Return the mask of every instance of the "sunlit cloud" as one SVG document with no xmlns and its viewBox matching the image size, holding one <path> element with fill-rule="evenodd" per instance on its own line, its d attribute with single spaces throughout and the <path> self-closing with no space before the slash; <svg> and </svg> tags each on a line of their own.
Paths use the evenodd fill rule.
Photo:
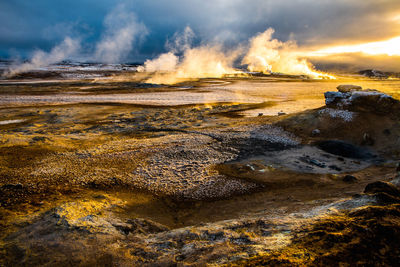
<svg viewBox="0 0 400 267">
<path fill-rule="evenodd" d="M 311 52 L 310 53 L 311 56 L 325 56 L 334 54 L 351 53 L 362 53 L 368 55 L 377 55 L 400 56 L 400 36 L 383 41 L 364 43 L 362 44 L 350 45 L 334 46 Z"/>
<path fill-rule="evenodd" d="M 392 21 L 396 22 L 400 24 L 400 14 L 396 14 L 396 15 L 392 17 Z"/>
</svg>

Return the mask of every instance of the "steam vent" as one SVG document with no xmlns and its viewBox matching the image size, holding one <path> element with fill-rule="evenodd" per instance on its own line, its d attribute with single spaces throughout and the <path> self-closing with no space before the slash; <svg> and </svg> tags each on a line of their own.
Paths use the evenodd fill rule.
<svg viewBox="0 0 400 267">
<path fill-rule="evenodd" d="M 174 0 L 166 1 L 90 0 L 28 1 L 0 1 L 0 266 L 321 266 L 400 266 L 400 62 L 400 1 L 388 0 L 378 2 L 368 0 L 330 1 L 255 1 L 192 1 Z"/>
</svg>

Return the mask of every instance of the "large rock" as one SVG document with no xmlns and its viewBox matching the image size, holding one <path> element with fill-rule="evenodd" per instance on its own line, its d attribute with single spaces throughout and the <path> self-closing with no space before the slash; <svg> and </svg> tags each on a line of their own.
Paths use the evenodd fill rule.
<svg viewBox="0 0 400 267">
<path fill-rule="evenodd" d="M 348 85 L 341 85 L 337 86 L 338 91 L 342 93 L 347 93 L 353 91 L 362 90 L 362 87 L 360 86 L 355 85 L 351 85 L 347 84 Z"/>
<path fill-rule="evenodd" d="M 382 181 L 378 181 L 368 184 L 365 188 L 364 193 L 370 194 L 381 193 L 385 193 L 392 196 L 396 197 L 400 197 L 400 191 L 396 186 L 391 183 Z"/>
<path fill-rule="evenodd" d="M 351 175 L 346 175 L 342 178 L 342 182 L 343 181 L 347 183 L 354 183 L 358 181 L 358 180 L 355 176 Z"/>
<path fill-rule="evenodd" d="M 330 91 L 324 93 L 326 105 L 331 108 L 342 109 L 359 112 L 370 112 L 384 115 L 387 114 L 396 115 L 400 115 L 400 101 L 395 99 L 388 95 L 378 91 L 369 89 L 365 90 L 360 90 L 348 89 L 353 87 L 349 86 L 341 91 L 337 92 Z M 350 90 L 347 93 L 346 90 Z"/>
</svg>

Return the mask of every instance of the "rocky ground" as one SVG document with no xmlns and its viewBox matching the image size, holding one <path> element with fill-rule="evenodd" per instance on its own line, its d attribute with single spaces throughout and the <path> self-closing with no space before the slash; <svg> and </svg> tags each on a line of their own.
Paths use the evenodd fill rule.
<svg viewBox="0 0 400 267">
<path fill-rule="evenodd" d="M 400 249 L 395 241 L 399 234 L 399 193 L 396 166 L 400 151 L 399 101 L 380 92 L 344 85 L 336 92 L 326 92 L 326 106 L 290 115 L 249 117 L 239 116 L 243 111 L 261 108 L 264 104 L 217 103 L 168 107 L 113 103 L 56 103 L 15 107 L 5 105 L 1 108 L 0 171 L 0 226 L 4 229 L 0 235 L 0 262 L 4 265 L 157 265 L 161 266 L 176 265 L 332 265 L 341 262 L 345 265 L 396 265 Z M 154 90 L 176 90 L 176 88 L 157 88 Z"/>
</svg>

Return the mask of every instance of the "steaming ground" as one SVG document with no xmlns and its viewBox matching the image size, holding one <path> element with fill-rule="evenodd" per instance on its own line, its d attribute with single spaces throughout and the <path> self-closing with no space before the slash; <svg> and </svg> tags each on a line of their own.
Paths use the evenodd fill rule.
<svg viewBox="0 0 400 267">
<path fill-rule="evenodd" d="M 111 264 L 118 265 L 231 263 L 287 248 L 302 228 L 338 211 L 378 204 L 382 196 L 361 194 L 367 185 L 378 180 L 389 181 L 395 179 L 395 163 L 400 151 L 398 118 L 356 110 L 350 111 L 324 106 L 323 91 L 336 91 L 337 84 L 350 82 L 349 78 L 339 81 L 316 81 L 298 77 L 276 76 L 199 79 L 176 85 L 158 85 L 146 83 L 146 74 L 133 72 L 133 65 L 85 65 L 62 69 L 62 65 L 50 70 L 25 74 L 13 79 L 0 81 L 0 126 L 1 130 L 0 149 L 0 208 L 2 232 L 0 238 L 0 259 L 5 265 L 26 264 L 40 265 L 69 264 Z M 350 81 L 366 87 L 375 88 L 395 96 L 400 88 L 399 80 L 370 80 L 359 77 Z M 364 137 L 366 132 L 374 141 Z M 365 138 L 369 145 L 361 145 Z M 396 201 L 386 196 L 386 201 Z"/>
<path fill-rule="evenodd" d="M 146 105 L 163 105 L 167 106 L 218 103 L 236 103 L 259 104 L 259 109 L 254 106 L 250 109 L 239 110 L 235 112 L 237 115 L 256 116 L 261 113 L 265 115 L 289 114 L 311 108 L 316 108 L 324 105 L 323 92 L 335 89 L 338 83 L 356 83 L 366 88 L 374 88 L 393 95 L 398 96 L 398 80 L 372 80 L 361 77 L 344 77 L 340 80 L 311 80 L 296 76 L 289 78 L 285 76 L 245 77 L 241 78 L 205 79 L 194 81 L 185 81 L 177 85 L 150 84 L 145 82 L 149 76 L 145 74 L 135 72 L 137 66 L 131 65 L 111 64 L 67 64 L 65 65 L 55 65 L 40 71 L 22 74 L 14 79 L 0 81 L 0 86 L 2 87 L 0 104 L 8 106 L 17 105 L 29 105 L 87 103 L 120 103 Z"/>
<path fill-rule="evenodd" d="M 228 49 L 221 43 L 211 43 L 192 46 L 195 35 L 191 28 L 187 26 L 182 33 L 175 33 L 172 40 L 166 43 L 167 52 L 159 55 L 153 59 L 147 59 L 142 66 L 138 66 L 135 70 L 148 76 L 143 82 L 157 84 L 175 84 L 195 79 L 212 77 L 219 78 L 229 75 L 240 76 L 247 76 L 246 72 L 236 69 L 238 62 L 242 64 L 241 68 L 246 70 L 265 74 L 280 73 L 291 75 L 302 75 L 315 79 L 336 79 L 333 75 L 319 71 L 299 52 L 295 41 L 283 42 L 273 38 L 274 29 L 270 28 L 250 38 L 246 44 L 240 44 L 235 48 Z M 126 11 L 125 6 L 121 4 L 108 14 L 104 22 L 106 29 L 101 40 L 97 43 L 95 51 L 85 51 L 89 54 L 94 54 L 88 58 L 104 63 L 112 63 L 119 62 L 133 50 L 134 43 L 138 43 L 147 33 L 147 27 L 136 20 L 135 14 Z M 80 58 L 82 51 L 81 40 L 67 37 L 63 41 L 48 52 L 37 50 L 29 60 L 21 63 L 13 62 L 8 68 L 3 71 L 2 76 L 10 78 L 58 63 L 73 57 Z"/>
</svg>

